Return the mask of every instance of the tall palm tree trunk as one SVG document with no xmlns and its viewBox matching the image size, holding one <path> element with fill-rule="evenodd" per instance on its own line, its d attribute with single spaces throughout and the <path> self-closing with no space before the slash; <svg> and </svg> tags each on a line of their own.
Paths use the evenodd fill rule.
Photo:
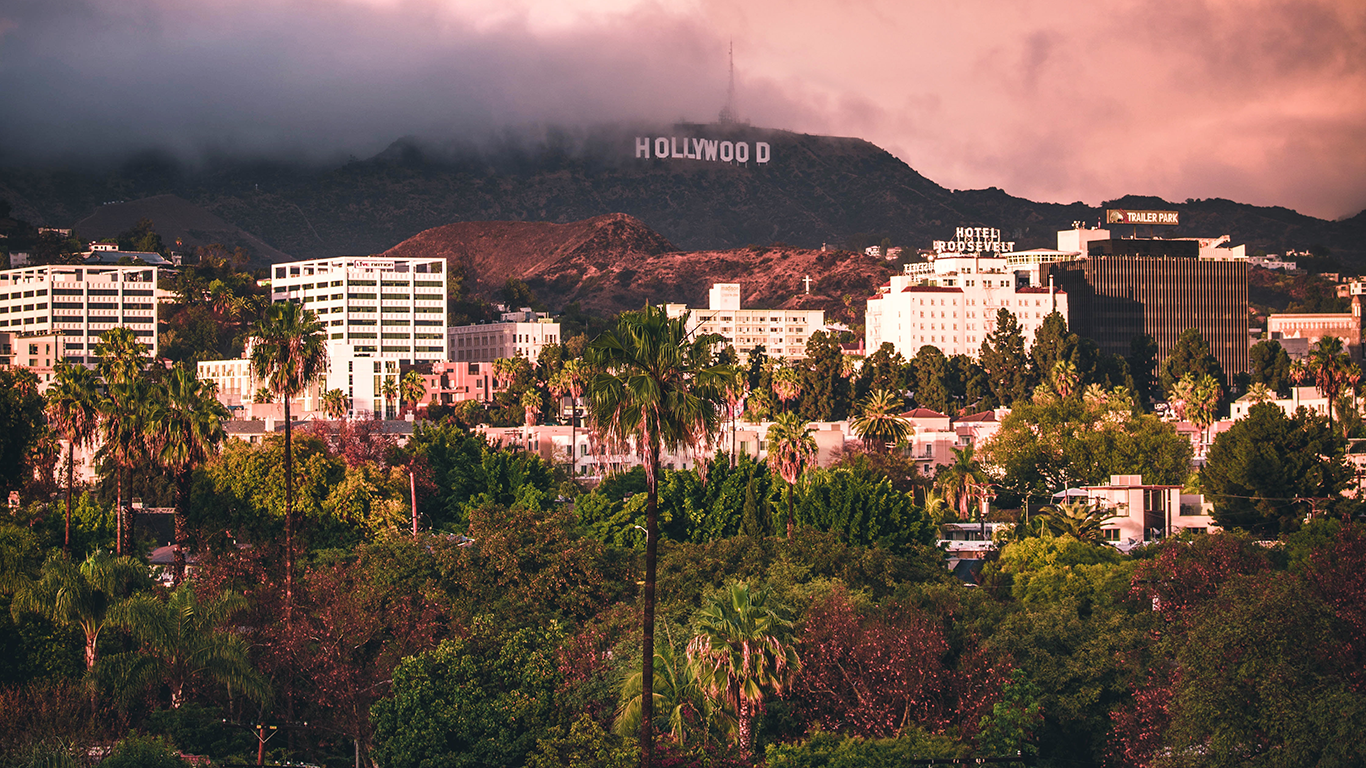
<svg viewBox="0 0 1366 768">
<path fill-rule="evenodd" d="M 642 628 L 643 629 L 641 722 L 639 738 L 642 768 L 653 768 L 653 679 L 656 567 L 658 531 L 657 526 L 657 485 L 659 461 L 659 447 L 651 446 L 649 450 L 649 461 L 646 466 L 647 476 L 646 566 Z"/>
<path fill-rule="evenodd" d="M 786 530 L 787 541 L 791 541 L 794 533 L 794 517 L 793 504 L 794 486 L 790 483 L 787 493 L 787 502 L 788 510 Z"/>
<path fill-rule="evenodd" d="M 289 396 L 285 396 L 283 410 L 285 425 L 285 443 L 284 470 L 286 478 L 285 549 L 285 610 L 287 623 L 292 617 L 294 576 L 294 480 L 292 470 L 292 431 Z"/>
<path fill-rule="evenodd" d="M 742 754 L 748 756 L 752 755 L 753 749 L 753 735 L 754 705 L 737 695 L 738 705 L 736 709 L 737 715 L 737 738 Z"/>
<path fill-rule="evenodd" d="M 190 471 L 182 470 L 176 475 L 176 504 L 174 514 L 174 531 L 175 547 L 173 565 L 173 585 L 178 586 L 183 580 L 185 576 L 185 551 L 188 541 L 186 517 L 190 492 Z"/>
<path fill-rule="evenodd" d="M 70 541 L 72 506 L 72 497 L 74 482 L 74 440 L 72 440 L 69 448 L 68 457 L 66 497 L 65 522 L 64 550 L 69 556 L 70 552 Z"/>
<path fill-rule="evenodd" d="M 122 467 L 116 467 L 116 544 L 116 554 L 123 557 L 124 553 L 125 516 L 122 502 L 123 498 L 122 494 L 123 484 Z"/>
</svg>

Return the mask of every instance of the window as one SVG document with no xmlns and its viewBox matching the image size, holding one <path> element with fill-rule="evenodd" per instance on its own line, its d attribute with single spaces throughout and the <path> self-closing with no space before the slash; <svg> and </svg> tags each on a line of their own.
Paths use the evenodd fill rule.
<svg viewBox="0 0 1366 768">
<path fill-rule="evenodd" d="M 1118 542 L 1120 537 L 1120 531 L 1116 528 L 1106 528 L 1102 530 L 1104 536 L 1104 540 L 1107 541 Z"/>
</svg>

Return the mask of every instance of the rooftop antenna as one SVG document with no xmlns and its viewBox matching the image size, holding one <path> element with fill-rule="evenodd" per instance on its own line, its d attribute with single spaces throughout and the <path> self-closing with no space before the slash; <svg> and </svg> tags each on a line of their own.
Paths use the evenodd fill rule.
<svg viewBox="0 0 1366 768">
<path fill-rule="evenodd" d="M 733 39 L 729 46 L 729 83 L 726 103 L 720 112 L 718 118 L 718 122 L 722 124 L 730 124 L 736 122 L 736 117 L 734 109 L 734 73 L 733 50 Z"/>
</svg>

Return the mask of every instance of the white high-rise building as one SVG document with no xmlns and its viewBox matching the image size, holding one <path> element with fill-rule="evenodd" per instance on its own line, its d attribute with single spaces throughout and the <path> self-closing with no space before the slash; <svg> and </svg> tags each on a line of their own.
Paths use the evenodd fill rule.
<svg viewBox="0 0 1366 768">
<path fill-rule="evenodd" d="M 327 328 L 330 342 L 345 342 L 354 354 L 397 359 L 402 364 L 447 360 L 445 262 L 442 258 L 389 259 L 370 257 L 338 257 L 276 264 L 273 270 L 272 301 L 297 301 L 313 311 Z"/>
<path fill-rule="evenodd" d="M 709 306 L 707 310 L 697 309 L 691 310 L 684 304 L 665 304 L 666 314 L 672 318 L 688 316 L 689 329 L 696 335 L 717 334 L 724 339 L 724 344 L 733 345 L 738 353 L 746 354 L 761 344 L 769 357 L 793 359 L 805 357 L 807 341 L 813 333 L 825 329 L 824 310 L 769 309 L 741 309 L 741 284 L 717 283 L 709 290 Z"/>
<path fill-rule="evenodd" d="M 158 269 L 146 265 L 120 266 L 54 265 L 30 267 L 0 271 L 0 331 L 24 337 L 53 331 L 61 335 L 60 350 L 54 350 L 54 356 L 71 362 L 92 365 L 96 362 L 94 351 L 104 333 L 113 327 L 128 327 L 154 358 L 158 355 L 156 282 Z"/>
<path fill-rule="evenodd" d="M 869 353 L 875 352 L 884 342 L 890 342 L 903 356 L 912 357 L 925 345 L 936 347 L 946 356 L 963 354 L 976 358 L 984 338 L 995 329 L 998 311 L 1005 308 L 1015 315 L 1027 344 L 1031 343 L 1044 318 L 1054 311 L 1068 318 L 1067 294 L 1047 287 L 1021 285 L 1013 268 L 1001 256 L 936 258 L 933 276 L 896 275 L 869 300 L 865 317 L 865 343 Z"/>
</svg>

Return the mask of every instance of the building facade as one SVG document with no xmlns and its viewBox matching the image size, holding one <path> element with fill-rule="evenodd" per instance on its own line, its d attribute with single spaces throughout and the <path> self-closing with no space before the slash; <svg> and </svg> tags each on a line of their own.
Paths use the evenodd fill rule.
<svg viewBox="0 0 1366 768">
<path fill-rule="evenodd" d="M 1363 314 L 1360 294 L 1352 294 L 1351 311 L 1346 313 L 1315 313 L 1293 314 L 1285 313 L 1269 315 L 1267 319 L 1267 338 L 1279 341 L 1285 348 L 1289 340 L 1304 339 L 1309 347 L 1326 337 L 1334 337 L 1341 340 L 1344 348 L 1355 361 L 1362 361 Z"/>
<path fill-rule="evenodd" d="M 744 354 L 759 346 L 764 346 L 766 355 L 773 358 L 796 359 L 805 357 L 807 342 L 812 334 L 825 328 L 824 310 L 776 309 L 746 309 L 741 307 L 741 285 L 736 283 L 717 283 L 710 288 L 708 309 L 690 309 L 684 304 L 667 304 L 664 309 L 670 318 L 687 317 L 689 330 L 695 335 L 714 334 L 723 337 L 723 344 L 734 346 L 737 352 Z"/>
<path fill-rule="evenodd" d="M 445 259 L 392 259 L 369 257 L 337 257 L 276 264 L 272 270 L 271 301 L 296 301 L 313 311 L 327 330 L 330 342 L 345 342 L 355 353 L 394 359 L 404 364 L 447 360 Z"/>
<path fill-rule="evenodd" d="M 1015 315 L 1027 344 L 1031 344 L 1044 319 L 1055 310 L 1067 320 L 1071 311 L 1066 291 L 1032 286 L 1017 286 L 1014 273 L 1001 269 L 944 272 L 929 280 L 912 275 L 896 275 L 868 301 L 865 317 L 865 341 L 867 350 L 877 350 L 883 342 L 891 343 L 903 356 L 912 357 L 924 346 L 935 346 L 946 356 L 962 354 L 975 358 L 979 356 L 983 339 L 995 329 L 999 310 L 1005 309 Z"/>
<path fill-rule="evenodd" d="M 395 389 L 400 381 L 401 359 L 395 356 L 386 356 L 360 351 L 354 346 L 340 340 L 327 343 L 328 362 L 326 374 L 308 387 L 290 402 L 292 418 L 314 418 L 323 412 L 322 397 L 328 390 L 337 389 L 346 395 L 350 403 L 348 415 L 353 418 L 395 418 L 401 408 L 396 399 L 385 397 L 386 381 Z M 258 398 L 257 394 L 265 384 L 250 372 L 249 352 L 244 358 L 206 361 L 198 362 L 197 369 L 199 378 L 213 382 L 217 387 L 217 397 L 236 418 L 283 418 L 282 405 L 269 396 Z"/>
<path fill-rule="evenodd" d="M 501 358 L 523 357 L 535 364 L 546 345 L 561 343 L 560 324 L 547 315 L 524 308 L 516 312 L 503 312 L 499 322 L 450 327 L 447 332 L 450 360 L 456 362 L 491 362 Z"/>
<path fill-rule="evenodd" d="M 1162 240 L 1107 240 L 1089 242 L 1090 256 L 1076 261 L 1041 265 L 1042 275 L 1068 293 L 1071 331 L 1094 340 L 1105 353 L 1128 356 L 1132 340 L 1143 333 L 1153 337 L 1158 347 L 1158 360 L 1170 354 L 1183 330 L 1198 329 L 1228 377 L 1248 370 L 1248 265 L 1246 260 L 1214 260 L 1198 258 L 1199 245 L 1196 241 Z"/>
<path fill-rule="evenodd" d="M 157 268 L 145 266 L 39 266 L 0 271 L 0 332 L 28 336 L 45 333 L 56 333 L 61 335 L 61 351 L 54 350 L 54 356 L 69 362 L 91 365 L 96 364 L 95 349 L 104 333 L 115 327 L 128 327 L 154 359 L 158 354 L 156 290 Z"/>
</svg>

